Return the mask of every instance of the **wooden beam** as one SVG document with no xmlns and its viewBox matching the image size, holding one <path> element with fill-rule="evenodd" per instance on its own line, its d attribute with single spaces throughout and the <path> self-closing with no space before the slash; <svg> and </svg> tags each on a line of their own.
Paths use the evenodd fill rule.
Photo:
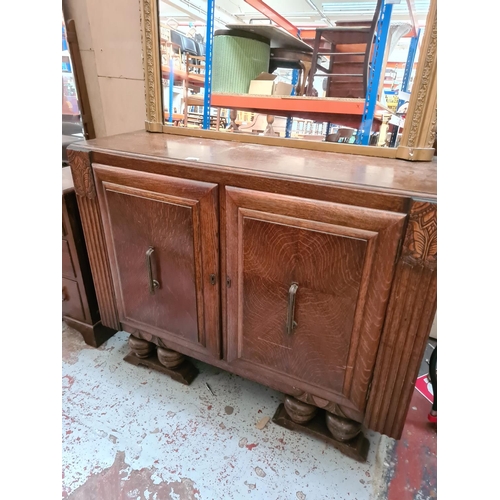
<svg viewBox="0 0 500 500">
<path fill-rule="evenodd" d="M 75 80 L 75 85 L 77 90 L 78 104 L 80 111 L 82 124 L 84 132 L 84 136 L 87 140 L 96 138 L 89 97 L 84 74 L 83 65 L 80 52 L 74 19 L 69 19 L 65 20 L 67 41 L 72 64 L 73 73 Z"/>
<path fill-rule="evenodd" d="M 406 36 L 412 37 L 416 37 L 418 33 L 419 25 L 418 18 L 417 20 L 415 2 L 414 0 L 406 0 L 412 25 L 412 29 Z"/>
<path fill-rule="evenodd" d="M 261 0 L 245 0 L 245 2 L 272 21 L 293 35 L 293 36 L 298 37 L 299 31 L 295 26 L 269 6 Z"/>
</svg>

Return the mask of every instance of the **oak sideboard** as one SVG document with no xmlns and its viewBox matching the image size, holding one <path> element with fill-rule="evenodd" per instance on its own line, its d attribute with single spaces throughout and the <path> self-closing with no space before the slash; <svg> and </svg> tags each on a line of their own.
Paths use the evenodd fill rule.
<svg viewBox="0 0 500 500">
<path fill-rule="evenodd" d="M 103 326 L 128 332 L 131 352 L 138 360 L 154 357 L 171 373 L 188 373 L 189 358 L 200 360 L 285 393 L 284 403 L 275 416 L 275 422 L 328 436 L 344 452 L 362 461 L 366 456 L 366 445 L 360 429 L 364 426 L 399 440 L 436 309 L 437 219 L 436 162 L 417 162 L 238 143 L 141 131 L 71 144 L 68 153 Z"/>
</svg>

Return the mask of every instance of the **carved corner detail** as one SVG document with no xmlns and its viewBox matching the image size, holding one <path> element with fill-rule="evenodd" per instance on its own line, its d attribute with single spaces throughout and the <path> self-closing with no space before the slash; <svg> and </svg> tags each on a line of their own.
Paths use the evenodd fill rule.
<svg viewBox="0 0 500 500">
<path fill-rule="evenodd" d="M 83 197 L 87 197 L 93 200 L 96 196 L 95 186 L 91 169 L 90 158 L 87 152 L 68 149 L 67 152 L 68 160 L 70 164 L 71 168 L 74 186 L 76 194 Z"/>
<path fill-rule="evenodd" d="M 422 264 L 426 267 L 434 268 L 437 264 L 437 206 L 429 202 L 415 202 L 411 211 L 402 254 L 403 260 L 411 264 Z"/>
</svg>

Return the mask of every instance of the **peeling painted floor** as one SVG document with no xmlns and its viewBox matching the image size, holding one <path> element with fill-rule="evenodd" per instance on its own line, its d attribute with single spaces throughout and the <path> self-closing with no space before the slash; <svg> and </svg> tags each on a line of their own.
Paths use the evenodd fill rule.
<svg viewBox="0 0 500 500">
<path fill-rule="evenodd" d="M 127 333 L 119 332 L 98 349 L 87 346 L 78 332 L 66 326 L 63 321 L 62 346 L 63 419 L 62 424 L 62 498 L 78 500 L 217 500 L 221 499 L 312 500 L 371 500 L 387 498 L 388 484 L 397 472 L 398 456 L 394 440 L 370 431 L 366 433 L 371 444 L 367 463 L 359 464 L 318 440 L 286 430 L 269 422 L 261 431 L 255 425 L 264 417 L 272 417 L 284 395 L 263 386 L 196 361 L 200 373 L 191 385 L 187 387 L 172 380 L 167 376 L 143 367 L 135 367 L 122 360 L 128 352 Z M 205 387 L 208 382 L 215 395 Z"/>
</svg>

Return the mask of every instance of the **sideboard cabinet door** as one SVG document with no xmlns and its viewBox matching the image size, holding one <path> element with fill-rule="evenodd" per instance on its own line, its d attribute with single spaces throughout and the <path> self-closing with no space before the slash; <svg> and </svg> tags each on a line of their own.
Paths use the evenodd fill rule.
<svg viewBox="0 0 500 500">
<path fill-rule="evenodd" d="M 219 286 L 218 185 L 96 164 L 93 165 L 104 231 L 109 255 L 120 322 L 127 331 L 145 332 L 165 340 L 170 348 L 181 347 L 220 357 Z"/>
<path fill-rule="evenodd" d="M 406 219 L 404 214 L 263 192 L 227 187 L 225 191 L 226 207 L 225 221 L 227 274 L 231 284 L 226 293 L 227 329 L 227 361 L 247 373 L 266 374 L 276 387 L 287 387 L 338 403 L 359 412 L 363 412 L 372 375 L 394 270 L 395 262 Z"/>
</svg>

